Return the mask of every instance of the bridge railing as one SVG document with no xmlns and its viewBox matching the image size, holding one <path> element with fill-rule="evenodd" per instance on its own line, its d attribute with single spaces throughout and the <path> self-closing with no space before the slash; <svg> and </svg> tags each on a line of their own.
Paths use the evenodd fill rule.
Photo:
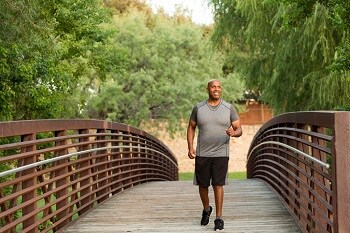
<svg viewBox="0 0 350 233">
<path fill-rule="evenodd" d="M 350 172 L 350 112 L 296 112 L 281 115 L 272 119 L 262 126 L 255 136 L 248 153 L 247 174 L 248 178 L 258 178 L 264 180 L 276 193 L 299 225 L 302 232 L 327 232 L 344 233 L 350 231 Z"/>
<path fill-rule="evenodd" d="M 35 121 L 0 122 L 0 164 L 1 168 L 0 177 L 0 232 L 55 232 L 76 218 L 113 195 L 130 187 L 149 181 L 178 180 L 178 167 L 176 158 L 164 144 L 151 135 L 138 129 L 122 124 L 96 120 L 38 120 Z"/>
</svg>

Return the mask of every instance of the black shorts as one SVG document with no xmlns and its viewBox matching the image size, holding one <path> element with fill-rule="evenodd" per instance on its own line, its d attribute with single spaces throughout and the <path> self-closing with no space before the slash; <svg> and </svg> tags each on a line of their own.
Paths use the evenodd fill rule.
<svg viewBox="0 0 350 233">
<path fill-rule="evenodd" d="M 195 157 L 195 170 L 194 183 L 195 185 L 204 186 L 210 186 L 210 184 L 214 186 L 221 186 L 227 184 L 228 170 L 228 165 L 229 157 L 203 157 L 197 156 L 199 157 Z"/>
</svg>

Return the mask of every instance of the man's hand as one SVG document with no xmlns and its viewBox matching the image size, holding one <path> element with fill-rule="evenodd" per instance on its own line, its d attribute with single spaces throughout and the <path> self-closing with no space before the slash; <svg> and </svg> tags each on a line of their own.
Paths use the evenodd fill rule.
<svg viewBox="0 0 350 233">
<path fill-rule="evenodd" d="M 232 126 L 227 129 L 226 130 L 226 134 L 231 137 L 234 137 L 235 135 L 235 131 Z"/>
<path fill-rule="evenodd" d="M 196 156 L 196 151 L 193 149 L 192 149 L 188 151 L 188 156 L 190 159 L 194 159 Z"/>
</svg>

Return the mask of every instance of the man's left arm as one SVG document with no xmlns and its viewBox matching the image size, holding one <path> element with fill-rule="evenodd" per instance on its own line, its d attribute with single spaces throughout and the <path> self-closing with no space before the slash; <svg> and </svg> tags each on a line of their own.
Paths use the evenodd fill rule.
<svg viewBox="0 0 350 233">
<path fill-rule="evenodd" d="M 231 123 L 233 130 L 233 135 L 231 136 L 235 137 L 239 137 L 241 136 L 243 132 L 242 131 L 241 123 L 240 120 L 236 120 Z"/>
<path fill-rule="evenodd" d="M 227 135 L 231 137 L 240 137 L 242 134 L 242 129 L 241 124 L 239 119 L 237 120 L 236 120 L 232 122 L 230 127 L 226 130 Z"/>
</svg>

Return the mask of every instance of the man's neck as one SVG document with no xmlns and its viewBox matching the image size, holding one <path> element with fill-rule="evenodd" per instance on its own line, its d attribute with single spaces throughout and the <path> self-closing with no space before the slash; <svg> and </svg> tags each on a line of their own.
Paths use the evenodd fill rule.
<svg viewBox="0 0 350 233">
<path fill-rule="evenodd" d="M 208 100 L 208 104 L 211 106 L 215 106 L 219 104 L 220 104 L 221 100 L 221 98 L 219 99 L 210 99 Z"/>
</svg>

